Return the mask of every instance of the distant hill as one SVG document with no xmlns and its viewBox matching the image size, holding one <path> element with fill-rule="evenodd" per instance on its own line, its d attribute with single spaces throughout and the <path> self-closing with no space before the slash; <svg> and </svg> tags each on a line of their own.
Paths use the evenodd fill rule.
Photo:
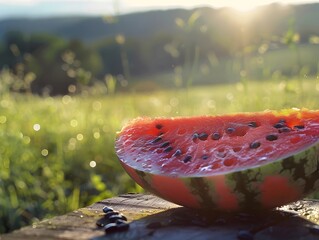
<svg viewBox="0 0 319 240">
<path fill-rule="evenodd" d="M 294 21 L 295 30 L 304 36 L 319 35 L 319 30 L 318 26 L 319 18 L 319 2 L 314 4 L 296 5 L 285 5 L 273 4 L 260 7 L 250 16 L 239 16 L 234 10 L 227 8 L 218 9 L 206 8 L 195 9 L 191 10 L 179 9 L 160 11 L 154 11 L 144 12 L 122 15 L 112 19 L 105 17 L 65 17 L 29 19 L 8 19 L 0 21 L 0 38 L 1 40 L 7 31 L 17 30 L 26 33 L 46 33 L 53 34 L 68 39 L 72 39 L 76 38 L 86 42 L 90 42 L 97 41 L 116 34 L 121 33 L 128 37 L 139 38 L 143 38 L 152 36 L 156 34 L 164 33 L 168 34 L 175 33 L 180 30 L 175 23 L 176 18 L 187 20 L 195 10 L 200 10 L 201 13 L 200 18 L 201 23 L 206 25 L 212 31 L 222 33 L 226 31 L 238 30 L 238 27 L 244 26 L 244 30 L 252 33 L 253 37 L 260 38 L 267 35 L 276 34 L 280 34 L 288 29 L 292 21 Z M 246 18 L 253 20 L 245 22 Z"/>
</svg>

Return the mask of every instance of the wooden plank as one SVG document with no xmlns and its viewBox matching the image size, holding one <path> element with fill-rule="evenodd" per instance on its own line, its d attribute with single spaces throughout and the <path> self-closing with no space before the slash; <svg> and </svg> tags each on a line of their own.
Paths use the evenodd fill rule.
<svg viewBox="0 0 319 240">
<path fill-rule="evenodd" d="M 252 239 L 256 240 L 275 239 L 303 239 L 308 240 L 319 239 L 319 202 L 315 200 L 305 200 L 294 203 L 269 212 L 256 214 L 255 215 L 243 213 L 229 214 L 213 212 L 207 213 L 201 213 L 171 203 L 152 195 L 132 194 L 126 194 L 118 197 L 107 199 L 87 207 L 77 210 L 65 215 L 48 219 L 5 235 L 0 237 L 1 240 L 5 240 L 22 239 L 26 240 L 37 239 L 54 239 L 58 240 L 67 239 L 91 239 L 95 240 L 114 239 L 126 239 L 130 240 L 145 239 L 155 240 L 160 239 L 181 239 L 185 240 L 204 239 Z M 125 215 L 127 217 L 130 224 L 129 230 L 120 232 L 110 233 L 105 233 L 102 228 L 97 227 L 96 222 L 103 218 L 104 214 L 101 209 L 105 206 L 109 206 Z"/>
</svg>

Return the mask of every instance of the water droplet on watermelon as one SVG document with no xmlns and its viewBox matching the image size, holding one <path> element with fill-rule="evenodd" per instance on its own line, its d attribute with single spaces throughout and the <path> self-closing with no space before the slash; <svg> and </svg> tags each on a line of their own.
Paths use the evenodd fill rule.
<svg viewBox="0 0 319 240">
<path fill-rule="evenodd" d="M 205 167 L 201 167 L 200 170 L 200 171 L 204 171 L 203 172 L 212 170 L 212 166 L 203 166 Z"/>
<path fill-rule="evenodd" d="M 262 157 L 258 158 L 258 161 L 265 161 L 269 158 L 265 157 Z"/>
</svg>

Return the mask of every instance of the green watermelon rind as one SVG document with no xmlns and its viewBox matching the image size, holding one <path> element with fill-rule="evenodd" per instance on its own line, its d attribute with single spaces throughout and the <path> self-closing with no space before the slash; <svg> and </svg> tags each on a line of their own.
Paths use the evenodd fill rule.
<svg viewBox="0 0 319 240">
<path fill-rule="evenodd" d="M 156 174 L 137 169 L 134 169 L 140 179 L 138 182 L 147 190 L 165 199 L 187 207 L 231 211 L 242 211 L 240 210 L 250 211 L 267 209 L 277 207 L 302 198 L 319 188 L 319 141 L 296 153 L 291 153 L 279 159 L 246 169 L 242 169 L 216 174 L 201 176 L 184 176 L 180 177 Z M 164 192 L 155 188 L 153 182 L 157 177 L 164 177 L 169 179 L 173 182 L 177 179 L 185 184 L 185 188 L 189 190 L 190 194 L 194 196 L 198 202 L 196 205 L 183 202 L 183 198 L 179 201 L 166 196 Z M 263 194 L 269 195 L 273 194 L 270 186 L 264 194 L 261 190 L 262 185 L 266 180 L 272 178 L 287 182 L 287 186 L 295 193 L 288 193 L 292 196 L 285 196 L 285 188 L 282 193 L 275 193 L 277 199 L 272 200 L 267 203 Z M 233 203 L 236 199 L 237 204 L 232 204 L 221 206 L 223 197 L 223 193 L 218 192 L 215 182 L 220 177 L 224 180 L 223 187 L 229 196 L 233 197 Z M 126 163 L 122 163 L 124 168 L 130 167 Z M 136 180 L 136 176 L 130 176 Z"/>
</svg>

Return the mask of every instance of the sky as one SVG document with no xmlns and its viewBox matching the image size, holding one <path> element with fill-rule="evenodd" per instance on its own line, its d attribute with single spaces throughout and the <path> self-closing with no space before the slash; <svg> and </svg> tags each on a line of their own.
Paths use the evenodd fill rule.
<svg viewBox="0 0 319 240">
<path fill-rule="evenodd" d="M 241 11 L 248 11 L 258 6 L 276 2 L 284 4 L 298 4 L 316 2 L 309 0 L 279 0 L 277 1 L 271 0 L 210 0 L 161 0 L 156 1 L 150 0 L 54 0 L 0 0 L 0 19 L 12 17 L 37 17 L 75 15 L 104 15 L 121 14 L 158 9 L 181 8 L 192 8 L 202 6 L 208 6 L 216 8 L 225 7 L 232 7 Z"/>
</svg>

